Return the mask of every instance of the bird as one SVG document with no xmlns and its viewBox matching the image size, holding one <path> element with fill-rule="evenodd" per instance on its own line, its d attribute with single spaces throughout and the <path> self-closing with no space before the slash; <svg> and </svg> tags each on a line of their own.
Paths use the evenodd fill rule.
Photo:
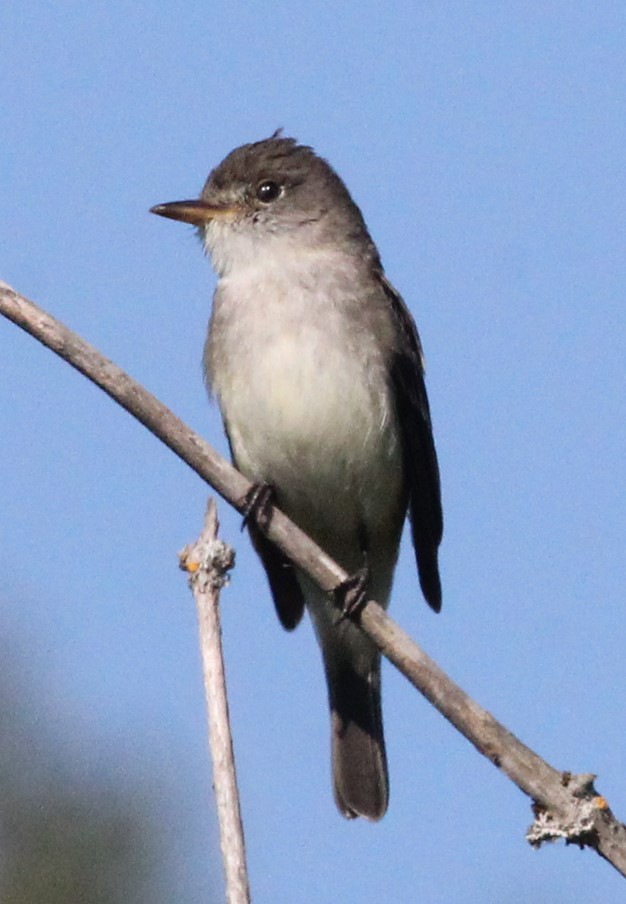
<svg viewBox="0 0 626 904">
<path fill-rule="evenodd" d="M 342 179 L 322 156 L 279 131 L 267 138 L 234 148 L 210 173 L 199 198 L 155 205 L 153 213 L 195 226 L 217 276 L 203 362 L 209 395 L 217 399 L 234 464 L 258 490 L 252 501 L 269 498 L 351 575 L 360 576 L 363 592 L 387 607 L 405 519 L 409 518 L 420 586 L 426 602 L 438 613 L 442 597 L 438 558 L 443 529 L 440 478 L 424 376 L 424 360 L 418 331 L 409 309 L 387 277 L 362 214 Z M 268 540 L 253 512 L 247 520 L 252 543 L 265 570 L 279 620 L 288 631 L 296 627 L 307 609 L 321 649 L 331 715 L 331 750 L 334 796 L 339 812 L 348 818 L 381 819 L 388 807 L 389 781 L 382 719 L 379 651 L 351 619 L 339 616 L 335 602 Z"/>
</svg>

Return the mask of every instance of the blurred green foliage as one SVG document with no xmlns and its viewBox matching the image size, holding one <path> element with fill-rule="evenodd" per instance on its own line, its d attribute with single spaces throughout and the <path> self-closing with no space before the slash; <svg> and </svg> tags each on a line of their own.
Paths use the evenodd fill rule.
<svg viewBox="0 0 626 904">
<path fill-rule="evenodd" d="M 112 775 L 92 775 L 86 780 L 70 746 L 58 737 L 54 705 L 41 694 L 32 694 L 13 656 L 6 657 L 0 649 L 0 901 L 4 904 L 133 904 L 177 901 L 172 876 L 167 876 L 167 858 L 162 855 L 156 817 L 156 791 L 153 799 L 142 789 L 131 787 L 126 773 L 123 784 Z"/>
</svg>

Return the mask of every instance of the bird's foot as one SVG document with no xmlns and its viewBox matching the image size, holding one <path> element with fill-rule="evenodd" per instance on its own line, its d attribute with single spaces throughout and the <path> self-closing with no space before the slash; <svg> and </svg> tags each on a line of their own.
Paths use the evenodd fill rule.
<svg viewBox="0 0 626 904">
<path fill-rule="evenodd" d="M 241 502 L 241 507 L 243 512 L 242 531 L 252 522 L 263 531 L 266 531 L 269 526 L 275 501 L 275 493 L 273 487 L 266 483 L 258 482 L 260 483 L 254 483 L 246 493 Z"/>
<path fill-rule="evenodd" d="M 367 600 L 367 591 L 370 574 L 367 564 L 355 572 L 335 587 L 332 592 L 338 605 L 341 607 L 341 613 L 339 617 L 339 623 L 353 616 L 363 607 Z"/>
</svg>

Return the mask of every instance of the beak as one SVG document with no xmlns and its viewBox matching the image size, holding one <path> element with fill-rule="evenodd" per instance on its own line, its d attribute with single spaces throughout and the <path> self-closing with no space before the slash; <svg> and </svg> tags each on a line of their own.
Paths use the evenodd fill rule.
<svg viewBox="0 0 626 904">
<path fill-rule="evenodd" d="M 212 220 L 232 218 L 237 210 L 232 206 L 219 206 L 211 205 L 200 199 L 195 199 L 159 204 L 151 208 L 150 212 L 157 215 L 191 224 L 195 226 L 201 226 Z"/>
</svg>

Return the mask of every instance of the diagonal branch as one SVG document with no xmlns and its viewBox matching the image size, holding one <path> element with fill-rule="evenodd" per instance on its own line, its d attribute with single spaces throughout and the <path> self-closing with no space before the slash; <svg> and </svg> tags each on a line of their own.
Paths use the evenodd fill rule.
<svg viewBox="0 0 626 904">
<path fill-rule="evenodd" d="M 534 801 L 535 821 L 527 836 L 532 845 L 562 837 L 569 843 L 592 847 L 626 877 L 626 827 L 614 817 L 606 800 L 595 792 L 592 775 L 574 775 L 556 770 L 525 745 L 475 702 L 439 668 L 375 601 L 368 601 L 359 611 L 351 616 L 386 656 L 431 703 L 486 757 Z M 246 493 L 251 487 L 248 481 L 159 401 L 113 363 L 63 325 L 5 284 L 0 282 L 0 312 L 63 358 L 132 414 L 240 512 L 244 510 Z M 270 539 L 325 590 L 329 592 L 348 577 L 340 567 L 278 509 L 274 509 L 266 533 Z"/>
</svg>

